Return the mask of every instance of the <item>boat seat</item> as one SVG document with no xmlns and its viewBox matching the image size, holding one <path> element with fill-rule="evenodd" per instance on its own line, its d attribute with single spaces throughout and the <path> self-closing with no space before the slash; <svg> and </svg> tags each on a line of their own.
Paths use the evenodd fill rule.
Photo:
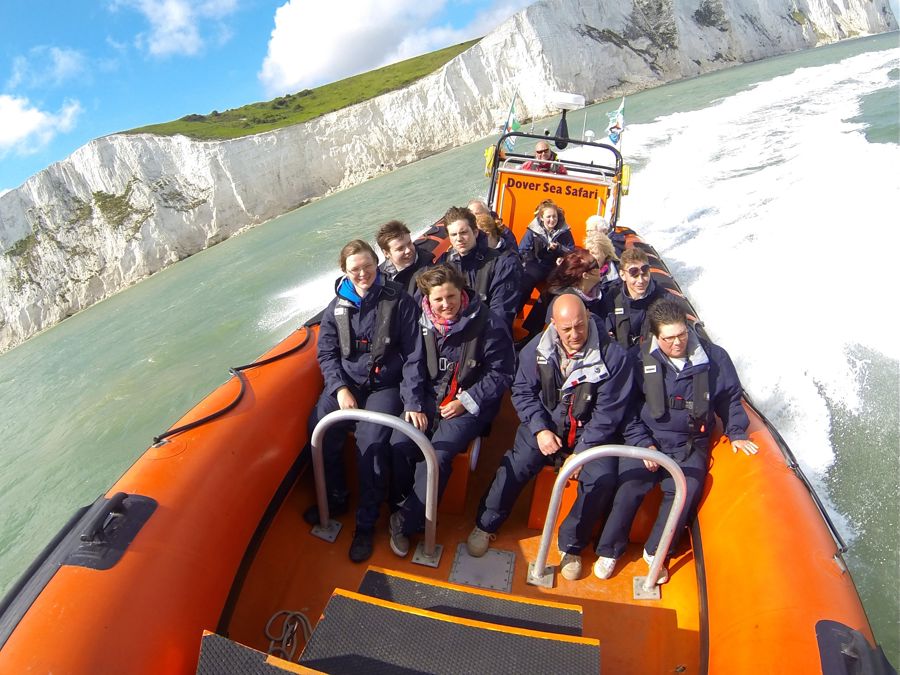
<svg viewBox="0 0 900 675">
<path fill-rule="evenodd" d="M 275 675 L 286 673 L 313 675 L 325 672 L 306 667 L 278 657 L 266 654 L 217 634 L 204 630 L 198 665 L 196 671 L 197 675 Z"/>
<path fill-rule="evenodd" d="M 480 453 L 482 438 L 478 437 L 470 443 L 465 452 L 461 453 L 454 457 L 451 474 L 439 505 L 439 511 L 448 514 L 459 515 L 463 513 L 465 506 L 469 474 L 475 471 Z"/>
</svg>

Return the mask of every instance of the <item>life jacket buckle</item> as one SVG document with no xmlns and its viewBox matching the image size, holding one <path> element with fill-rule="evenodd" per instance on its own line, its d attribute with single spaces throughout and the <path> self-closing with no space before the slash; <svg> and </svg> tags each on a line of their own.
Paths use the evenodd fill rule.
<svg viewBox="0 0 900 675">
<path fill-rule="evenodd" d="M 440 372 L 445 372 L 455 366 L 455 362 L 450 360 L 445 357 L 440 357 L 438 360 L 438 368 Z"/>
</svg>

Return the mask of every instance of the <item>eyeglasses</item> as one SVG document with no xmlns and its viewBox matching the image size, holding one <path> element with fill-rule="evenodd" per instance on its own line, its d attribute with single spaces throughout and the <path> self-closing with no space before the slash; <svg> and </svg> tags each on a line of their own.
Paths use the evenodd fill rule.
<svg viewBox="0 0 900 675">
<path fill-rule="evenodd" d="M 547 148 L 543 148 L 545 149 L 536 149 L 535 152 L 536 155 L 545 154 L 549 154 L 551 149 Z"/>
<path fill-rule="evenodd" d="M 673 344 L 676 340 L 679 342 L 683 342 L 687 341 L 688 337 L 688 331 L 686 330 L 681 333 L 673 336 L 658 337 L 659 341 L 663 342 L 669 345 Z"/>
<path fill-rule="evenodd" d="M 649 275 L 650 267 L 648 263 L 639 267 L 632 267 L 627 269 L 626 271 L 632 278 L 636 278 L 640 276 L 645 276 Z"/>
</svg>

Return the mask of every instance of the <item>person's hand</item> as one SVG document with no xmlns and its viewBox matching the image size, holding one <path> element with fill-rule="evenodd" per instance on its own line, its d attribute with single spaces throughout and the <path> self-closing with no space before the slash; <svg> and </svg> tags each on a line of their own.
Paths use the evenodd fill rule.
<svg viewBox="0 0 900 675">
<path fill-rule="evenodd" d="M 571 475 L 569 478 L 572 480 L 577 480 L 583 467 L 578 467 Z M 568 456 L 564 462 L 563 465 L 564 468 L 573 461 L 576 456 L 574 453 Z"/>
<path fill-rule="evenodd" d="M 561 449 L 562 443 L 559 437 L 550 430 L 544 429 L 536 434 L 536 439 L 540 450 L 543 455 L 548 456 L 553 455 Z"/>
<path fill-rule="evenodd" d="M 558 248 L 558 246 L 557 242 L 551 242 L 548 246 L 547 248 L 550 250 L 554 250 Z"/>
<path fill-rule="evenodd" d="M 404 419 L 420 431 L 426 431 L 428 424 L 427 416 L 424 412 L 409 411 L 404 411 Z"/>
<path fill-rule="evenodd" d="M 757 444 L 749 440 L 734 440 L 732 443 L 732 448 L 735 453 L 739 450 L 743 451 L 747 456 L 757 454 L 759 448 Z"/>
<path fill-rule="evenodd" d="M 644 459 L 643 462 L 647 470 L 651 472 L 655 472 L 659 469 L 659 464 L 651 460 Z M 657 450 L 656 446 L 649 446 L 649 450 Z"/>
<path fill-rule="evenodd" d="M 461 402 L 457 399 L 455 399 L 445 405 L 439 407 L 440 416 L 444 419 L 449 419 L 460 416 L 466 412 L 465 408 Z"/>
<path fill-rule="evenodd" d="M 341 410 L 354 409 L 358 407 L 356 399 L 347 387 L 341 387 L 337 393 L 337 401 Z"/>
</svg>

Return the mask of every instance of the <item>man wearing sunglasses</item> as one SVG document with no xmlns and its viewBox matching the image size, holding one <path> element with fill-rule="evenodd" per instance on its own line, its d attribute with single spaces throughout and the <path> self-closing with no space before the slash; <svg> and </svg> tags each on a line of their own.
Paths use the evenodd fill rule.
<svg viewBox="0 0 900 675">
<path fill-rule="evenodd" d="M 557 158 L 546 141 L 541 140 L 536 144 L 535 151 L 535 159 L 527 161 L 522 165 L 522 169 L 527 170 L 552 173 L 560 175 L 567 175 L 567 170 L 563 165 L 555 161 Z"/>
<path fill-rule="evenodd" d="M 747 455 L 757 454 L 758 447 L 747 436 L 749 420 L 742 404 L 743 389 L 731 359 L 725 350 L 703 339 L 689 323 L 685 305 L 672 295 L 656 301 L 647 311 L 648 337 L 642 344 L 635 372 L 636 391 L 640 394 L 629 414 L 625 429 L 625 442 L 629 445 L 659 450 L 678 463 L 684 474 L 687 488 L 685 505 L 677 524 L 675 545 L 700 501 L 708 470 L 710 439 L 718 416 L 735 452 L 740 450 Z M 618 466 L 619 484 L 610 513 L 597 546 L 598 559 L 592 568 L 596 577 L 606 579 L 611 576 L 618 558 L 625 552 L 633 519 L 645 496 L 656 483 L 661 483 L 663 498 L 655 524 L 644 548 L 643 558 L 651 567 L 675 494 L 674 479 L 656 463 L 648 460 L 621 458 Z M 668 581 L 668 573 L 664 566 L 657 583 Z"/>
<path fill-rule="evenodd" d="M 622 253 L 619 264 L 620 286 L 613 296 L 612 305 L 606 319 L 606 329 L 617 342 L 627 349 L 637 345 L 641 340 L 644 330 L 644 321 L 647 310 L 653 302 L 667 294 L 665 290 L 657 286 L 650 273 L 649 258 L 643 250 L 636 248 L 629 248 Z"/>
</svg>

